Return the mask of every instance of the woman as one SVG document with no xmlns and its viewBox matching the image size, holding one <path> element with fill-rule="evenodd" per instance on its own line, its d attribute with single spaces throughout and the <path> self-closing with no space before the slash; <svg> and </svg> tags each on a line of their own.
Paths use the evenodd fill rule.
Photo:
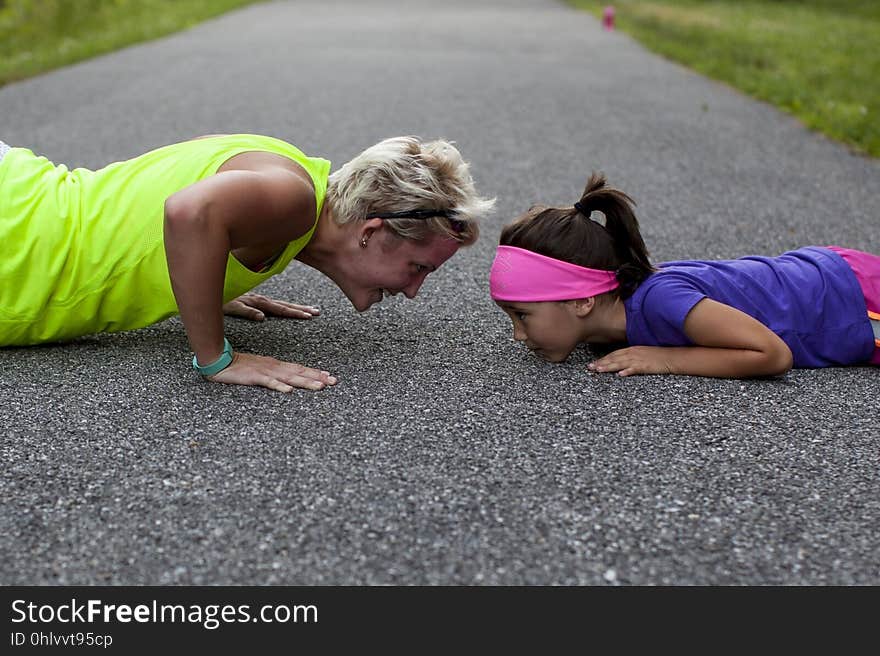
<svg viewBox="0 0 880 656">
<path fill-rule="evenodd" d="M 57 166 L 25 149 L 0 145 L 0 238 L 6 246 L 0 262 L 0 346 L 58 342 L 89 333 L 137 329 L 179 313 L 194 353 L 193 368 L 213 382 L 263 386 L 287 393 L 294 388 L 320 389 L 337 381 L 327 372 L 254 354 L 234 352 L 223 334 L 223 313 L 260 320 L 265 313 L 307 319 L 318 310 L 245 293 L 297 259 L 330 277 L 360 312 L 390 293 L 414 298 L 426 276 L 478 236 L 477 222 L 495 201 L 479 198 L 461 153 L 444 140 L 424 143 L 413 137 L 392 138 L 376 144 L 330 175 L 330 162 L 308 156 L 284 141 L 257 135 L 211 135 L 158 149 L 95 171 Z"/>
</svg>

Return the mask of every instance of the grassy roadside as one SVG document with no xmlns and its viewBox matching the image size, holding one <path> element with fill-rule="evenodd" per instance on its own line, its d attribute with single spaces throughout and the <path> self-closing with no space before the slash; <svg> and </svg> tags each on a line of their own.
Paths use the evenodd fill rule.
<svg viewBox="0 0 880 656">
<path fill-rule="evenodd" d="M 203 20 L 258 0 L 0 0 L 0 86 L 27 77 L 141 41 L 152 39 L 189 27 Z"/>
<path fill-rule="evenodd" d="M 851 146 L 857 151 L 880 158 L 880 2 L 873 0 L 690 0 L 568 0 L 573 5 L 600 16 L 605 5 L 614 5 L 616 27 L 634 36 L 649 49 L 779 107 L 800 119 L 805 125 Z"/>
</svg>

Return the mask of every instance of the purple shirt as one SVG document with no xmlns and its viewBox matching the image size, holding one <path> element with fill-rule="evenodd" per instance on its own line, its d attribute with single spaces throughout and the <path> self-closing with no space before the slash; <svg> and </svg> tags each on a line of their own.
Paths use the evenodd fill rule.
<svg viewBox="0 0 880 656">
<path fill-rule="evenodd" d="M 874 340 L 863 294 L 853 271 L 837 253 L 821 247 L 806 247 L 774 257 L 751 256 L 735 260 L 667 262 L 659 265 L 659 271 L 645 280 L 631 297 L 625 300 L 627 341 L 632 345 L 677 346 L 693 345 L 684 332 L 684 322 L 689 312 L 702 298 L 709 298 L 740 310 L 761 322 L 784 340 L 791 350 L 795 367 L 818 367 L 861 363 L 870 360 L 874 349 Z"/>
</svg>

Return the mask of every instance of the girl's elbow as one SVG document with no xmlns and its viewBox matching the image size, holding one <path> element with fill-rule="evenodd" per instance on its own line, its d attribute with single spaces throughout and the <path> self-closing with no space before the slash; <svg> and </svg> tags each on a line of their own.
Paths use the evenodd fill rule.
<svg viewBox="0 0 880 656">
<path fill-rule="evenodd" d="M 768 375 L 775 376 L 781 376 L 789 372 L 793 367 L 793 356 L 791 350 L 785 343 L 780 340 L 780 343 L 768 353 Z"/>
</svg>

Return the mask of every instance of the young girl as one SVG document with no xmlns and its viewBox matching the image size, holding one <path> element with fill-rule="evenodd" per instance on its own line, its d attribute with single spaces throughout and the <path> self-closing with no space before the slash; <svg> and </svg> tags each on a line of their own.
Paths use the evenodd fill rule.
<svg viewBox="0 0 880 656">
<path fill-rule="evenodd" d="M 628 343 L 629 347 L 616 350 L 588 365 L 593 372 L 616 372 L 620 375 L 663 373 L 736 378 L 781 375 L 793 367 L 819 367 L 858 364 L 880 364 L 880 256 L 836 247 L 806 247 L 775 257 L 748 257 L 725 261 L 680 261 L 651 265 L 632 207 L 633 201 L 623 192 L 607 187 L 603 175 L 592 175 L 581 199 L 570 208 L 534 207 L 503 229 L 490 276 L 491 296 L 513 321 L 514 338 L 550 362 L 563 361 L 580 342 L 599 344 Z M 591 219 L 593 212 L 604 214 L 605 226 Z"/>
</svg>

